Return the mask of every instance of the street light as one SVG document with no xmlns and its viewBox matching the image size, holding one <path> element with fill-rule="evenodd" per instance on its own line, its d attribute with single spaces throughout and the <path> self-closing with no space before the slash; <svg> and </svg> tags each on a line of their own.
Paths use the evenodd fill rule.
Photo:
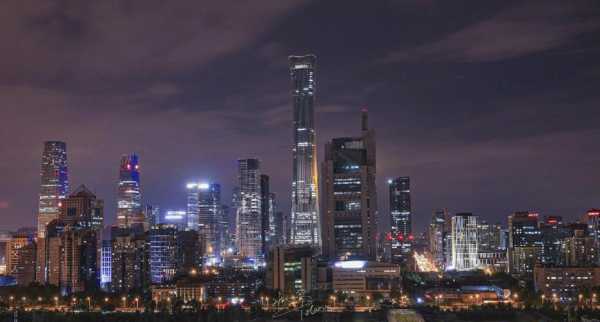
<svg viewBox="0 0 600 322">
<path fill-rule="evenodd" d="M 138 308 L 139 298 L 137 297 L 136 296 L 134 300 L 136 304 L 136 310 L 138 310 Z"/>
<path fill-rule="evenodd" d="M 88 310 L 91 311 L 91 299 L 88 295 L 88 297 L 86 297 L 86 299 L 88 303 Z"/>
<path fill-rule="evenodd" d="M 123 303 L 123 307 L 126 308 L 127 306 L 126 304 L 127 298 L 124 296 L 121 298 Z"/>
<path fill-rule="evenodd" d="M 59 299 L 56 295 L 53 299 L 54 299 L 55 305 L 57 307 L 58 307 L 58 303 Z"/>
</svg>

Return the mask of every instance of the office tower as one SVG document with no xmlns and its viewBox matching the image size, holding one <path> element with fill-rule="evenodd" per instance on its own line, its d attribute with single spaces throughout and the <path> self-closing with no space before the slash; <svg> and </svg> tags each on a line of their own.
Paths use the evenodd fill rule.
<svg viewBox="0 0 600 322">
<path fill-rule="evenodd" d="M 568 226 L 563 224 L 562 217 L 558 216 L 547 216 L 544 221 L 538 224 L 541 236 L 542 242 L 541 258 L 540 259 L 542 264 L 547 265 L 562 265 L 565 261 L 563 250 L 563 245 L 566 238 L 573 236 L 573 231 Z"/>
<path fill-rule="evenodd" d="M 410 253 L 412 243 L 414 238 L 412 234 L 411 202 L 410 189 L 410 177 L 398 177 L 398 178 L 388 180 L 389 192 L 389 201 L 392 237 L 391 248 L 391 256 L 394 261 L 400 261 Z"/>
<path fill-rule="evenodd" d="M 478 240 L 477 217 L 469 213 L 459 213 L 452 217 L 452 268 L 457 271 L 467 271 L 476 269 L 479 267 L 478 260 Z"/>
<path fill-rule="evenodd" d="M 111 233 L 112 249 L 111 287 L 113 292 L 121 293 L 125 293 L 136 290 L 143 290 L 147 288 L 150 279 L 149 260 L 149 251 L 147 245 L 145 234 L 139 229 L 131 229 L 114 227 Z"/>
<path fill-rule="evenodd" d="M 594 237 L 588 235 L 587 229 L 575 229 L 573 232 L 573 236 L 565 238 L 562 243 L 562 249 L 565 260 L 564 265 L 572 267 L 595 266 L 598 264 L 598 254 L 597 247 L 595 243 Z"/>
<path fill-rule="evenodd" d="M 363 109 L 362 114 L 363 124 L 361 137 L 353 137 L 335 138 L 325 145 L 325 160 L 322 164 L 323 187 L 322 194 L 323 236 L 323 254 L 330 259 L 376 259 L 377 213 L 377 199 L 375 179 L 376 173 L 375 135 L 373 130 L 369 130 L 366 123 L 367 111 Z"/>
<path fill-rule="evenodd" d="M 221 203 L 221 188 L 220 184 L 214 183 L 208 184 L 198 184 L 198 191 L 199 195 L 198 200 L 199 204 L 198 211 L 198 230 L 200 237 L 203 242 L 203 251 L 202 255 L 212 258 L 217 258 L 220 251 L 220 247 L 218 243 L 218 236 L 217 227 L 222 210 Z"/>
<path fill-rule="evenodd" d="M 67 225 L 77 225 L 84 228 L 89 228 L 95 230 L 100 230 L 103 228 L 104 210 L 104 204 L 103 200 L 99 199 L 84 185 L 80 185 L 75 191 L 62 201 L 62 205 L 60 209 L 59 219 Z"/>
<path fill-rule="evenodd" d="M 239 181 L 240 185 L 239 206 L 237 210 L 237 245 L 238 251 L 241 256 L 253 259 L 257 259 L 263 256 L 261 240 L 261 204 L 260 181 L 260 164 L 258 159 L 238 159 L 239 171 Z"/>
<path fill-rule="evenodd" d="M 151 227 L 157 224 L 161 224 L 160 211 L 160 207 L 155 205 L 146 205 L 145 212 L 145 218 L 147 223 L 147 227 Z"/>
<path fill-rule="evenodd" d="M 129 228 L 136 225 L 144 226 L 145 221 L 141 200 L 139 162 L 137 155 L 131 154 L 122 156 L 120 165 L 118 191 L 117 202 L 117 225 L 121 228 Z"/>
<path fill-rule="evenodd" d="M 317 167 L 317 160 L 314 117 L 315 81 L 315 70 L 316 58 L 313 54 L 304 56 L 289 56 L 292 85 L 294 133 L 292 194 L 291 229 L 291 244 L 306 244 L 316 247 L 321 247 L 320 219 L 318 205 L 319 189 Z"/>
<path fill-rule="evenodd" d="M 188 211 L 182 210 L 167 210 L 165 213 L 161 222 L 162 224 L 166 224 L 175 226 L 177 230 L 184 230 L 188 227 L 187 212 Z"/>
<path fill-rule="evenodd" d="M 271 197 L 270 190 L 269 176 L 262 174 L 260 177 L 260 187 L 261 195 L 260 193 L 261 203 L 261 250 L 263 254 L 267 254 L 268 248 L 271 243 L 271 236 L 270 229 L 271 215 L 270 211 L 272 207 L 270 197 Z"/>
<path fill-rule="evenodd" d="M 103 239 L 101 244 L 100 267 L 100 287 L 103 291 L 108 292 L 111 290 L 112 272 L 112 243 L 110 239 Z"/>
<path fill-rule="evenodd" d="M 195 269 L 199 269 L 202 264 L 202 252 L 199 233 L 193 230 L 189 230 L 185 231 L 177 231 L 177 271 L 182 274 L 186 274 Z"/>
<path fill-rule="evenodd" d="M 598 258 L 600 258 L 600 209 L 590 209 L 584 214 L 583 222 L 587 224 L 588 228 L 588 233 L 594 240 L 595 245 L 596 243 L 596 248 L 598 252 Z"/>
<path fill-rule="evenodd" d="M 543 246 L 542 234 L 538 226 L 538 214 L 533 212 L 523 211 L 516 212 L 509 216 L 508 221 L 509 237 L 508 254 L 509 268 L 508 266 L 509 273 L 516 275 L 532 275 L 535 264 L 541 262 L 541 258 Z"/>
<path fill-rule="evenodd" d="M 446 225 L 447 219 L 447 214 L 446 210 L 442 209 L 443 210 L 436 210 L 433 215 L 431 222 L 429 226 L 429 250 L 436 265 L 439 269 L 444 269 L 446 264 L 445 259 L 446 248 L 450 248 L 446 243 L 446 233 L 447 229 Z"/>
<path fill-rule="evenodd" d="M 171 281 L 174 277 L 177 269 L 177 231 L 176 226 L 160 224 L 152 227 L 149 232 L 149 252 L 150 276 L 152 284 L 160 284 Z"/>
<path fill-rule="evenodd" d="M 194 230 L 198 230 L 199 228 L 198 224 L 199 218 L 199 193 L 200 185 L 206 188 L 207 184 L 203 183 L 199 183 L 191 182 L 186 185 L 187 193 L 187 229 Z"/>
<path fill-rule="evenodd" d="M 493 225 L 489 224 L 486 220 L 481 220 L 477 222 L 478 238 L 478 249 L 481 253 L 481 251 L 488 252 L 494 249 L 494 236 Z"/>
<path fill-rule="evenodd" d="M 68 225 L 60 236 L 60 273 L 59 286 L 62 294 L 65 295 L 82 292 L 92 292 L 97 289 L 98 283 L 98 266 L 97 262 L 98 256 L 98 251 L 97 242 L 98 238 L 97 231 L 92 229 Z"/>
<path fill-rule="evenodd" d="M 12 276 L 15 278 L 17 285 L 22 286 L 26 286 L 35 280 L 36 243 L 32 235 L 21 233 L 16 233 L 6 242 L 6 267 L 7 275 Z"/>
<path fill-rule="evenodd" d="M 44 150 L 42 155 L 41 172 L 41 185 L 39 199 L 38 224 L 37 223 L 38 235 L 42 239 L 45 235 L 47 224 L 58 217 L 60 210 L 61 201 L 65 198 L 69 191 L 66 145 L 64 142 L 56 141 L 48 141 L 44 143 Z"/>
</svg>

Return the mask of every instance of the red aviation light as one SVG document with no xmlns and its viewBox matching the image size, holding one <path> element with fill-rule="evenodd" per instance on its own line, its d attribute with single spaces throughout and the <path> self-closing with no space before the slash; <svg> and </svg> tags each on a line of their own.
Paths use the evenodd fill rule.
<svg viewBox="0 0 600 322">
<path fill-rule="evenodd" d="M 389 231 L 386 235 L 386 239 L 389 241 L 391 241 L 393 239 L 391 231 L 390 233 Z"/>
<path fill-rule="evenodd" d="M 414 236 L 413 235 L 409 235 L 408 238 L 410 240 L 414 240 Z"/>
<path fill-rule="evenodd" d="M 404 236 L 402 234 L 398 234 L 397 239 L 401 241 L 404 240 Z"/>
<path fill-rule="evenodd" d="M 127 170 L 131 170 L 131 164 L 128 163 L 126 167 L 127 167 Z"/>
</svg>

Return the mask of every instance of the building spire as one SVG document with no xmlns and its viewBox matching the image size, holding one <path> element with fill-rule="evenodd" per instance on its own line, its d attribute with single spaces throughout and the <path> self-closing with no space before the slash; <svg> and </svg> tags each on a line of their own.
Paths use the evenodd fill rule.
<svg viewBox="0 0 600 322">
<path fill-rule="evenodd" d="M 367 107 L 363 107 L 361 110 L 361 125 L 362 131 L 368 131 L 368 111 Z"/>
</svg>

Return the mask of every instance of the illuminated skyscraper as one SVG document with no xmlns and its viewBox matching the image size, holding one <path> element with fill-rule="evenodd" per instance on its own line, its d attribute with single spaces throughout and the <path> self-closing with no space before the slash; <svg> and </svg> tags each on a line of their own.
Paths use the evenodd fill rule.
<svg viewBox="0 0 600 322">
<path fill-rule="evenodd" d="M 452 268 L 457 271 L 467 271 L 476 269 L 479 267 L 478 260 L 478 236 L 477 217 L 470 213 L 459 213 L 452 217 Z"/>
<path fill-rule="evenodd" d="M 344 260 L 359 259 L 375 259 L 376 255 L 377 220 L 377 197 L 375 181 L 376 171 L 375 132 L 367 128 L 367 110 L 362 110 L 362 135 L 358 137 L 335 138 L 325 146 L 325 160 L 322 164 L 323 185 L 322 195 L 323 235 L 323 254 L 330 259 Z"/>
<path fill-rule="evenodd" d="M 218 232 L 217 230 L 219 221 L 222 215 L 221 198 L 221 186 L 217 183 L 211 183 L 209 184 L 198 184 L 198 190 L 199 194 L 198 201 L 198 231 L 204 243 L 204 250 L 201 254 L 210 257 L 218 256 L 220 248 L 217 242 Z"/>
<path fill-rule="evenodd" d="M 41 172 L 41 185 L 39 199 L 38 223 L 37 228 L 39 237 L 44 237 L 47 224 L 59 216 L 61 202 L 66 196 L 69 190 L 67 160 L 66 143 L 58 141 L 48 141 L 44 143 L 44 149 L 42 157 Z"/>
<path fill-rule="evenodd" d="M 154 284 L 160 284 L 172 280 L 175 275 L 177 268 L 177 231 L 176 226 L 160 224 L 152 227 L 149 232 L 149 248 L 150 272 L 151 282 Z"/>
<path fill-rule="evenodd" d="M 289 56 L 291 78 L 293 87 L 292 89 L 294 122 L 293 170 L 292 193 L 291 229 L 291 244 L 308 244 L 315 247 L 320 247 L 321 243 L 320 221 L 318 205 L 318 185 L 317 158 L 315 137 L 314 112 L 315 81 L 314 77 L 316 58 L 313 54 L 304 56 Z"/>
<path fill-rule="evenodd" d="M 119 175 L 118 195 L 117 224 L 119 228 L 129 228 L 135 225 L 144 225 L 145 221 L 141 202 L 140 179 L 139 165 L 138 156 L 134 154 L 129 155 L 124 155 L 121 160 Z"/>
<path fill-rule="evenodd" d="M 532 274 L 535 265 L 542 261 L 543 242 L 542 233 L 539 227 L 538 220 L 539 214 L 534 212 L 524 211 L 516 212 L 509 216 L 508 221 L 509 236 L 508 259 L 509 266 L 508 267 L 509 273 L 516 275 L 527 275 Z"/>
<path fill-rule="evenodd" d="M 392 239 L 391 248 L 392 246 L 392 257 L 395 261 L 399 261 L 404 256 L 410 252 L 412 243 L 414 238 L 412 231 L 411 205 L 410 184 L 410 177 L 398 177 L 398 178 L 388 180 L 389 190 L 389 202 L 391 223 Z"/>
<path fill-rule="evenodd" d="M 437 267 L 444 270 L 446 264 L 445 255 L 447 252 L 447 248 L 450 248 L 447 242 L 447 231 L 450 229 L 447 227 L 448 215 L 446 209 L 439 209 L 434 212 L 428 231 L 429 237 L 429 250 Z"/>
<path fill-rule="evenodd" d="M 237 247 L 240 254 L 244 257 L 255 259 L 262 257 L 261 232 L 261 208 L 260 175 L 260 163 L 258 159 L 238 159 L 239 171 L 239 182 L 240 186 L 239 205 L 237 212 L 236 228 L 237 234 Z"/>
</svg>

